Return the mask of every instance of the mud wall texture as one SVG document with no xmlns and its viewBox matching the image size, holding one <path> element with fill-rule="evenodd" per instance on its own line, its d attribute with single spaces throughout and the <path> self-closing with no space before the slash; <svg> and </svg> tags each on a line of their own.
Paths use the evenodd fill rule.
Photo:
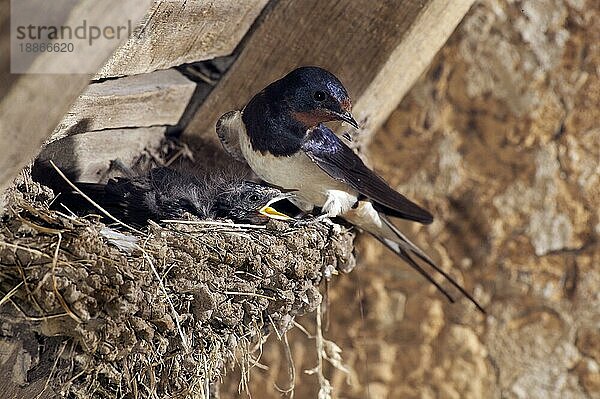
<svg viewBox="0 0 600 399">
<path fill-rule="evenodd" d="M 341 347 L 349 373 L 327 368 L 336 398 L 600 398 L 600 223 L 598 210 L 600 189 L 600 2 L 594 0 L 484 0 L 475 5 L 425 74 L 374 138 L 366 152 L 371 165 L 395 187 L 432 210 L 437 219 L 431 226 L 401 225 L 433 258 L 468 288 L 488 310 L 488 316 L 481 315 L 464 299 L 451 306 L 426 282 L 369 237 L 361 237 L 358 252 L 359 265 L 354 272 L 334 281 L 328 292 L 329 329 L 323 334 Z M 287 376 L 283 345 L 272 337 L 260 361 L 269 368 L 253 371 L 250 389 L 255 398 L 280 398 L 273 385 L 286 386 Z M 302 372 L 315 366 L 314 342 L 298 331 L 289 338 L 296 371 L 295 399 L 317 397 L 317 379 Z M 223 397 L 234 397 L 237 376 L 231 374 L 222 388 Z M 314 330 L 313 315 L 300 321 L 310 333 Z"/>
</svg>

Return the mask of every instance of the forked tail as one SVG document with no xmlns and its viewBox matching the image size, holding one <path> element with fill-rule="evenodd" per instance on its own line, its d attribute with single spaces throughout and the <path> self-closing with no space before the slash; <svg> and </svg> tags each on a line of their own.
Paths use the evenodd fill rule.
<svg viewBox="0 0 600 399">
<path fill-rule="evenodd" d="M 379 215 L 384 223 L 394 235 L 395 240 L 373 234 L 378 240 L 396 254 L 424 277 L 438 289 L 447 299 L 454 304 L 455 300 L 450 293 L 427 272 L 412 256 L 415 256 L 427 264 L 439 273 L 455 287 L 484 314 L 486 313 L 485 309 L 459 284 L 447 273 L 438 266 L 420 249 L 413 243 L 388 220 L 384 215 Z"/>
</svg>

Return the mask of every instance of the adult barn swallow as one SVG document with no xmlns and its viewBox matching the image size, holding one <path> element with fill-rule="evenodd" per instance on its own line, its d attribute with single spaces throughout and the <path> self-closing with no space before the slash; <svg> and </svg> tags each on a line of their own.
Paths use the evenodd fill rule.
<svg viewBox="0 0 600 399">
<path fill-rule="evenodd" d="M 140 176 L 119 177 L 109 180 L 107 184 L 89 183 L 76 183 L 79 189 L 93 199 L 114 216 L 124 221 L 137 225 L 144 225 L 149 220 L 181 219 L 186 212 L 201 219 L 227 218 L 233 220 L 261 224 L 266 222 L 268 218 L 289 219 L 289 217 L 275 210 L 271 205 L 291 195 L 275 188 L 244 180 L 235 174 L 224 174 L 216 173 L 206 176 L 202 179 L 190 174 L 185 174 L 171 168 L 157 167 Z M 75 192 L 66 199 L 70 203 L 86 203 Z"/>
<path fill-rule="evenodd" d="M 351 101 L 347 91 L 338 78 L 320 67 L 301 67 L 272 83 L 253 97 L 241 111 L 232 111 L 223 115 L 217 123 L 216 131 L 226 151 L 238 160 L 246 162 L 259 177 L 270 184 L 294 191 L 292 202 L 306 212 L 318 206 L 324 216 L 333 217 L 339 216 L 356 226 L 370 233 L 438 288 L 453 303 L 453 297 L 417 263 L 416 259 L 424 262 L 441 274 L 483 312 L 482 308 L 469 293 L 440 268 L 419 248 L 392 224 L 388 217 L 396 217 L 429 225 L 434 220 L 430 213 L 390 187 L 384 180 L 366 166 L 354 152 L 323 123 L 330 121 L 339 120 L 358 128 L 358 124 L 351 113 Z"/>
</svg>

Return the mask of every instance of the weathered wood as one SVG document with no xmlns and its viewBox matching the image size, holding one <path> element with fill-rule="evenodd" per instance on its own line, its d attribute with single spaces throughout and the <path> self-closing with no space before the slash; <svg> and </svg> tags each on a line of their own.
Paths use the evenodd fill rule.
<svg viewBox="0 0 600 399">
<path fill-rule="evenodd" d="M 9 56 L 10 52 L 10 0 L 0 0 L 0 98 L 4 97 L 12 84 L 17 77 L 17 75 L 10 74 L 10 60 Z"/>
<path fill-rule="evenodd" d="M 262 23 L 247 41 L 237 60 L 200 108 L 186 130 L 186 134 L 215 138 L 214 125 L 219 116 L 230 109 L 238 109 L 246 103 L 251 96 L 267 84 L 299 65 L 320 65 L 335 73 L 347 87 L 355 103 L 355 113 L 365 132 L 373 131 L 381 125 L 443 44 L 472 4 L 474 0 L 380 0 L 334 1 L 306 0 L 302 1 L 282 0 L 275 4 Z"/>
<path fill-rule="evenodd" d="M 152 150 L 159 147 L 165 133 L 166 127 L 152 127 L 148 128 L 117 129 L 98 132 L 89 132 L 66 137 L 48 144 L 37 159 L 41 161 L 53 160 L 58 167 L 72 175 L 79 181 L 98 182 L 105 172 L 109 169 L 110 161 L 117 159 L 121 160 L 125 165 L 131 165 L 142 153 L 146 149 Z"/>
<path fill-rule="evenodd" d="M 0 340 L 0 376 L 0 390 L 3 398 L 10 398 L 19 399 L 32 398 L 47 399 L 56 398 L 57 396 L 52 387 L 48 387 L 47 378 L 33 381 L 28 381 L 27 373 L 33 362 L 32 356 L 35 356 L 29 352 L 36 350 L 30 347 L 24 348 L 25 343 L 35 342 L 36 338 L 33 332 L 25 332 L 16 339 L 12 340 L 4 338 Z"/>
<path fill-rule="evenodd" d="M 360 140 L 368 140 L 370 134 L 376 132 L 398 105 L 404 96 L 432 61 L 436 53 L 440 50 L 474 2 L 473 0 L 438 0 L 427 2 L 396 47 L 366 88 L 355 100 L 355 117 L 361 121 L 362 129 L 366 134 L 361 135 Z"/>
<path fill-rule="evenodd" d="M 0 86 L 5 91 L 0 101 L 0 193 L 21 169 L 39 150 L 41 145 L 56 126 L 78 94 L 87 86 L 89 75 L 79 74 L 51 75 L 47 74 L 23 74 Z M 107 25 L 125 22 L 129 18 L 136 20 L 142 17 L 146 10 L 145 4 L 149 0 L 140 0 L 124 2 L 117 0 L 108 0 L 100 2 L 81 1 L 70 13 L 70 21 L 81 21 L 85 15 L 96 15 Z M 82 70 L 96 70 L 111 53 L 117 44 L 117 40 L 98 43 L 71 55 L 70 61 Z M 31 65 L 31 71 L 39 70 L 42 65 L 51 69 L 56 61 L 50 53 L 40 53 Z M 3 57 L 3 69 L 7 69 L 8 57 Z M 9 30 L 2 29 L 2 34 L 10 34 Z M 3 37 L 0 42 L 4 43 L 7 37 Z"/>
<path fill-rule="evenodd" d="M 175 70 L 171 69 L 147 74 L 131 76 L 92 84 L 82 93 L 55 130 L 50 141 L 54 141 L 68 135 L 98 130 L 130 127 L 169 126 L 176 125 L 180 119 L 197 85 Z"/>
<path fill-rule="evenodd" d="M 96 77 L 110 77 L 144 73 L 192 62 L 210 59 L 230 54 L 237 45 L 266 4 L 269 0 L 246 0 L 242 1 L 222 0 L 218 1 L 200 0 L 189 1 L 175 0 L 156 0 L 141 24 L 143 30 L 123 44 L 113 55 L 100 71 Z"/>
</svg>

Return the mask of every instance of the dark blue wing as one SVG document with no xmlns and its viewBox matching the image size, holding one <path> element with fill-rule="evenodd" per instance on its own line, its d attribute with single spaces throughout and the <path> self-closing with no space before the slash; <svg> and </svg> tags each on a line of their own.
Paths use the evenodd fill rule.
<svg viewBox="0 0 600 399">
<path fill-rule="evenodd" d="M 366 166 L 359 157 L 328 128 L 324 125 L 320 125 L 310 131 L 302 146 L 303 150 L 309 157 L 315 163 L 330 176 L 338 181 L 342 181 L 373 201 L 374 208 L 388 215 L 428 224 L 433 221 L 433 216 L 427 211 L 414 203 L 390 187 L 385 181 Z"/>
</svg>

